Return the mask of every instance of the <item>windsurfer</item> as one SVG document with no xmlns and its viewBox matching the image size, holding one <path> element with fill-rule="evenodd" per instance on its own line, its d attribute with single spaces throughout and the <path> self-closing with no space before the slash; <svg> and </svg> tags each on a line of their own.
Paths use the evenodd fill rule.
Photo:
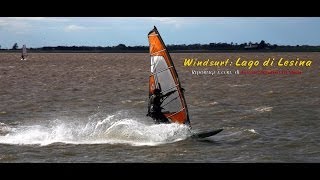
<svg viewBox="0 0 320 180">
<path fill-rule="evenodd" d="M 170 121 L 166 117 L 161 111 L 163 108 L 161 106 L 165 97 L 167 97 L 173 93 L 177 91 L 175 90 L 171 91 L 163 95 L 162 94 L 160 89 L 155 89 L 154 92 L 155 93 L 151 95 L 149 99 L 148 109 L 148 113 L 147 116 L 150 116 L 157 124 L 162 123 L 170 123 Z"/>
<path fill-rule="evenodd" d="M 22 49 L 21 60 L 28 60 L 26 59 L 27 57 L 27 50 L 25 45 L 23 45 Z"/>
</svg>

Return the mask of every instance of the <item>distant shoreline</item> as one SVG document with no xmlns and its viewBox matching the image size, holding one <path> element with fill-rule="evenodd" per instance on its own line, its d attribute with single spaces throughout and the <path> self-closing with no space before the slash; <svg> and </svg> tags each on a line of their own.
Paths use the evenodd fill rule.
<svg viewBox="0 0 320 180">
<path fill-rule="evenodd" d="M 320 50 L 314 49 L 308 49 L 292 50 L 286 49 L 288 50 L 275 49 L 271 49 L 273 50 L 172 50 L 168 52 L 171 53 L 262 53 L 283 52 L 320 52 Z M 42 50 L 28 50 L 28 53 L 149 53 L 149 51 L 141 50 L 90 50 Z M 0 50 L 0 53 L 21 53 L 21 50 Z"/>
<path fill-rule="evenodd" d="M 223 43 L 223 42 L 203 44 L 198 43 L 194 44 L 168 44 L 165 48 L 171 53 L 246 53 L 269 52 L 320 52 L 320 45 L 283 45 L 271 44 L 261 40 L 260 42 L 256 42 L 242 43 L 241 44 L 230 42 L 232 43 Z M 115 46 L 74 46 L 76 45 L 71 46 L 61 45 L 55 46 L 51 46 L 35 47 L 27 46 L 27 51 L 30 53 L 149 53 L 149 46 L 143 46 L 139 45 L 135 46 L 128 46 L 124 44 L 119 44 Z M 21 49 L 16 42 L 11 48 L 0 48 L 0 53 L 3 52 L 9 53 L 14 52 L 21 52 Z"/>
</svg>

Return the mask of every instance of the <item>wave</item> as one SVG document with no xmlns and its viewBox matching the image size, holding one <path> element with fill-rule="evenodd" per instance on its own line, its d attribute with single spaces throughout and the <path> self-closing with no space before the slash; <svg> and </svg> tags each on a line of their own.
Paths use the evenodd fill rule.
<svg viewBox="0 0 320 180">
<path fill-rule="evenodd" d="M 255 131 L 257 130 L 252 129 L 247 129 L 243 130 L 254 134 L 259 134 L 259 133 Z"/>
<path fill-rule="evenodd" d="M 10 132 L 11 128 L 7 125 L 5 123 L 1 123 L 0 121 L 0 136 L 3 135 L 8 134 L 6 133 Z"/>
<path fill-rule="evenodd" d="M 226 84 L 230 87 L 240 87 L 249 86 L 252 84 Z"/>
<path fill-rule="evenodd" d="M 252 129 L 241 127 L 224 127 L 224 133 L 219 135 L 220 136 L 216 136 L 215 139 L 217 141 L 223 142 L 227 144 L 229 143 L 236 144 L 240 144 L 247 141 L 252 141 L 260 138 L 262 136 L 256 130 L 251 128 Z"/>
<path fill-rule="evenodd" d="M 272 111 L 273 107 L 263 106 L 256 108 L 253 110 L 260 112 L 268 112 Z"/>
<path fill-rule="evenodd" d="M 30 145 L 37 144 L 43 146 L 55 143 L 80 144 L 128 144 L 134 146 L 141 146 L 145 145 L 152 146 L 180 141 L 185 139 L 191 135 L 190 130 L 188 126 L 174 123 L 170 124 L 153 124 L 151 125 L 145 124 L 133 118 L 127 117 L 123 117 L 122 111 L 101 119 L 97 116 L 89 117 L 89 122 L 85 123 L 67 120 L 58 119 L 51 121 L 47 124 L 27 125 L 19 125 L 16 127 L 7 128 L 5 135 L 0 135 L 0 143 L 5 144 L 9 144 Z"/>
</svg>

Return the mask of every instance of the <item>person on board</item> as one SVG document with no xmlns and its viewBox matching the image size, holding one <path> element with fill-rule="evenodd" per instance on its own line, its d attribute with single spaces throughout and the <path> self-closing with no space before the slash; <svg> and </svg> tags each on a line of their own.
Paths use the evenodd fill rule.
<svg viewBox="0 0 320 180">
<path fill-rule="evenodd" d="M 170 121 L 165 116 L 162 112 L 161 110 L 164 108 L 160 107 L 164 100 L 164 98 L 169 96 L 177 90 L 175 90 L 171 91 L 163 95 L 162 94 L 160 89 L 155 89 L 153 94 L 150 96 L 148 106 L 148 112 L 147 116 L 149 116 L 154 120 L 156 124 L 165 123 L 170 123 Z"/>
</svg>

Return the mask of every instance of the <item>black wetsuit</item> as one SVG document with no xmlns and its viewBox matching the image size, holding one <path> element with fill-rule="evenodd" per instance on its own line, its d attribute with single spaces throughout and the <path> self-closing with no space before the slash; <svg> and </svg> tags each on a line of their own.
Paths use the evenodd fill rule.
<svg viewBox="0 0 320 180">
<path fill-rule="evenodd" d="M 175 92 L 176 91 L 171 91 L 164 95 L 158 94 L 159 95 L 154 94 L 150 96 L 148 107 L 148 112 L 147 116 L 150 116 L 157 124 L 162 123 L 170 123 L 170 122 L 161 111 L 162 109 L 161 105 L 163 101 L 163 98 L 168 96 Z"/>
</svg>

